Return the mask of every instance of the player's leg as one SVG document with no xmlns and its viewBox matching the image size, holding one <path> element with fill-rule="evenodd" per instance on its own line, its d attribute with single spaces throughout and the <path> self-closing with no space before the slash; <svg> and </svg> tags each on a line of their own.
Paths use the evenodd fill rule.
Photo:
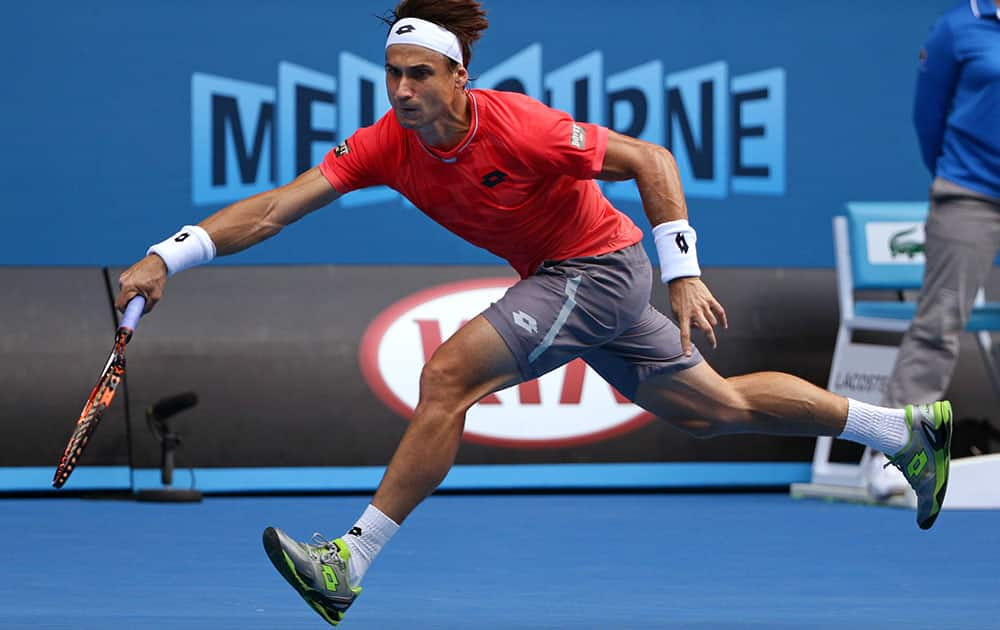
<svg viewBox="0 0 1000 630">
<path fill-rule="evenodd" d="M 777 372 L 762 372 L 723 379 L 707 362 L 703 361 L 693 367 L 669 374 L 655 375 L 643 381 L 636 391 L 635 402 L 658 416 L 699 437 L 738 433 L 762 433 L 780 435 L 838 435 L 843 432 L 848 412 L 848 400 L 791 375 Z"/>
<path fill-rule="evenodd" d="M 721 377 L 695 352 L 691 358 L 682 354 L 677 326 L 650 306 L 632 327 L 583 358 L 625 395 L 654 414 L 699 437 L 738 433 L 816 436 L 838 436 L 895 454 L 894 463 L 904 468 L 911 485 L 918 489 L 918 523 L 929 528 L 940 508 L 948 473 L 951 426 L 950 406 L 945 403 L 931 407 L 888 409 L 846 399 L 785 373 L 765 372 L 728 378 Z"/>
<path fill-rule="evenodd" d="M 617 283 L 593 282 L 586 273 L 593 264 L 606 263 L 612 257 L 548 263 L 534 275 L 515 284 L 502 298 L 462 328 L 435 351 L 421 373 L 419 401 L 410 424 L 390 463 L 371 504 L 344 537 L 333 541 L 317 540 L 315 546 L 297 542 L 272 527 L 265 531 L 265 549 L 280 573 L 330 623 L 339 621 L 359 590 L 359 583 L 373 560 L 415 506 L 436 488 L 454 462 L 464 425 L 466 411 L 481 398 L 500 389 L 543 374 L 579 356 L 585 350 L 612 337 L 617 329 L 617 295 L 608 295 L 608 288 L 628 284 L 628 273 L 619 277 Z M 610 305 L 610 324 L 591 320 L 600 303 Z"/>
<path fill-rule="evenodd" d="M 930 528 L 942 506 L 948 478 L 952 421 L 950 405 L 946 402 L 895 409 L 880 407 L 841 397 L 786 373 L 764 372 L 722 379 L 706 362 L 672 374 L 654 375 L 640 383 L 634 401 L 655 414 L 700 437 L 738 433 L 816 436 L 826 435 L 851 440 L 890 454 L 892 463 L 901 469 L 916 492 L 918 500 L 917 521 L 922 528 Z"/>
<path fill-rule="evenodd" d="M 764 372 L 725 379 L 703 360 L 696 347 L 692 357 L 685 357 L 681 349 L 679 331 L 675 324 L 652 306 L 647 305 L 644 312 L 627 331 L 595 350 L 584 355 L 584 359 L 623 394 L 656 415 L 699 437 L 744 432 L 798 435 L 838 435 L 843 431 L 848 409 L 847 400 L 791 375 L 775 372 Z"/>
<path fill-rule="evenodd" d="M 419 401 L 411 421 L 388 467 L 371 504 L 345 536 L 331 541 L 316 535 L 312 544 L 296 541 L 279 529 L 270 527 L 264 531 L 264 548 L 276 569 L 316 612 L 331 624 L 337 625 L 361 590 L 359 584 L 372 561 L 413 508 L 438 486 L 454 462 L 464 425 L 466 411 L 483 396 L 523 380 L 519 365 L 496 329 L 481 314 L 466 324 L 435 351 L 421 373 Z"/>
<path fill-rule="evenodd" d="M 480 315 L 469 322 L 437 349 L 421 373 L 419 401 L 412 420 L 395 452 L 371 504 L 400 525 L 417 504 L 432 492 L 441 482 L 454 462 L 464 425 L 466 411 L 484 396 L 522 381 L 518 364 L 502 337 L 484 316 Z"/>
<path fill-rule="evenodd" d="M 648 266 L 637 275 L 629 260 L 646 257 L 639 244 L 611 254 L 545 263 L 535 274 L 517 283 L 497 302 L 439 347 L 425 367 L 421 377 L 420 398 L 414 417 L 389 466 L 372 503 L 374 507 L 398 524 L 441 482 L 454 461 L 468 408 L 487 394 L 525 380 L 540 376 L 570 361 L 593 346 L 604 342 L 632 324 L 631 304 L 645 307 L 649 289 L 641 300 L 632 296 L 634 284 L 649 283 Z"/>
</svg>

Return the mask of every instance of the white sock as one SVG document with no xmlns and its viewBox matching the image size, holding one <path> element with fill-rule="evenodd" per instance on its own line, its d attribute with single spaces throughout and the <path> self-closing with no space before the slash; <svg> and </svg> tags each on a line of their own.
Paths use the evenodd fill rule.
<svg viewBox="0 0 1000 630">
<path fill-rule="evenodd" d="M 847 420 L 842 434 L 837 437 L 865 445 L 888 455 L 894 455 L 905 446 L 909 438 L 909 431 L 903 409 L 894 409 L 872 405 L 852 399 L 848 399 L 849 406 Z"/>
<path fill-rule="evenodd" d="M 359 585 L 366 572 L 382 548 L 396 532 L 400 526 L 373 505 L 369 505 L 355 524 L 343 537 L 349 548 L 351 553 L 349 564 L 349 578 L 352 586 Z"/>
</svg>

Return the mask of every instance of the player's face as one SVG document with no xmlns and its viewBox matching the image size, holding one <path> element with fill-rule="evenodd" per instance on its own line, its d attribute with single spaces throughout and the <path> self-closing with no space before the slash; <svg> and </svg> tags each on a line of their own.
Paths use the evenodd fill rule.
<svg viewBox="0 0 1000 630">
<path fill-rule="evenodd" d="M 386 49 L 386 82 L 389 99 L 399 122 L 404 128 L 417 129 L 433 123 L 449 112 L 464 87 L 467 74 L 464 68 L 460 66 L 455 70 L 451 70 L 447 59 L 443 55 L 419 46 L 404 44 L 395 44 Z"/>
</svg>

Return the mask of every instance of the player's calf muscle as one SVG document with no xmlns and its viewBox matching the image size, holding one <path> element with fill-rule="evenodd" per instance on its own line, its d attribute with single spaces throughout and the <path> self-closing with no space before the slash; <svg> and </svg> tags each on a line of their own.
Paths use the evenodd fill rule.
<svg viewBox="0 0 1000 630">
<path fill-rule="evenodd" d="M 705 438 L 723 435 L 747 432 L 751 430 L 753 423 L 753 415 L 747 408 L 718 404 L 699 413 L 676 414 L 663 418 L 686 432 L 700 438 Z"/>
</svg>

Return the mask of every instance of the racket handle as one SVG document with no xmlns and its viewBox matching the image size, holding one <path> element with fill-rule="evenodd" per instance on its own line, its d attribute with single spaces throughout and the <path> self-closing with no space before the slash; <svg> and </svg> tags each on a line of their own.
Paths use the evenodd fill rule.
<svg viewBox="0 0 1000 630">
<path fill-rule="evenodd" d="M 144 297 L 137 295 L 131 299 L 128 303 L 120 324 L 118 329 L 127 329 L 130 335 L 132 331 L 134 331 L 143 312 L 146 301 Z"/>
</svg>

